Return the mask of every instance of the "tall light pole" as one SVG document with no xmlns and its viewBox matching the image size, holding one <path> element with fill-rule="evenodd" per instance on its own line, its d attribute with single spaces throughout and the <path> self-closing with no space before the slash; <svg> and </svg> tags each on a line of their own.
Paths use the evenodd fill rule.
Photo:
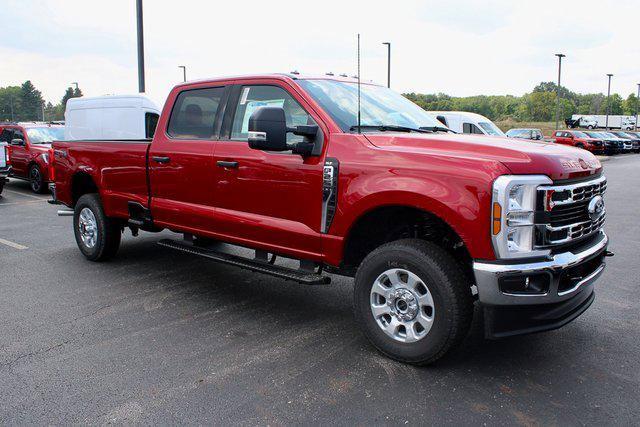
<svg viewBox="0 0 640 427">
<path fill-rule="evenodd" d="M 554 55 L 558 57 L 558 78 L 557 91 L 556 120 L 556 130 L 560 129 L 559 128 L 559 117 L 560 101 L 560 97 L 561 75 L 561 68 L 562 58 L 566 57 L 566 55 L 565 55 L 561 53 Z"/>
<path fill-rule="evenodd" d="M 609 130 L 608 121 L 609 123 L 610 107 L 610 94 L 611 78 L 614 74 L 607 74 L 608 78 L 608 88 L 607 99 L 606 118 L 606 122 L 605 127 L 608 131 Z"/>
<path fill-rule="evenodd" d="M 142 0 L 136 0 L 137 31 L 137 45 L 138 67 L 138 72 L 139 92 L 144 94 L 145 90 L 144 60 L 144 51 L 143 28 L 143 15 Z"/>
<path fill-rule="evenodd" d="M 186 82 L 186 66 L 182 65 L 180 66 L 178 66 L 178 68 L 182 68 L 183 72 L 183 82 Z"/>
<path fill-rule="evenodd" d="M 640 83 L 638 83 L 638 95 L 636 98 L 636 133 L 638 130 L 638 104 L 640 104 Z"/>
<path fill-rule="evenodd" d="M 383 42 L 382 44 L 387 46 L 387 85 L 389 89 L 390 87 L 391 65 L 391 43 L 389 42 Z"/>
</svg>

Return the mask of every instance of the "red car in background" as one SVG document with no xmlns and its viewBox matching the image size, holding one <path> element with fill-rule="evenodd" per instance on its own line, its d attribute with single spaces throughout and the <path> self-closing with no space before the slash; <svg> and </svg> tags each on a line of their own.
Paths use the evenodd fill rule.
<svg viewBox="0 0 640 427">
<path fill-rule="evenodd" d="M 595 154 L 605 154 L 607 150 L 605 143 L 601 140 L 590 136 L 583 132 L 570 130 L 560 130 L 553 133 L 552 138 L 555 143 L 573 146 L 587 150 Z"/>
<path fill-rule="evenodd" d="M 44 123 L 34 122 L 30 123 L 14 123 L 0 124 L 0 142 L 7 142 L 9 157 L 12 168 L 10 176 L 16 178 L 29 180 L 32 191 L 38 193 L 45 193 L 48 189 L 48 183 L 53 181 L 53 169 L 51 161 L 53 157 L 53 150 L 51 146 L 51 141 L 64 139 L 64 126 Z"/>
</svg>

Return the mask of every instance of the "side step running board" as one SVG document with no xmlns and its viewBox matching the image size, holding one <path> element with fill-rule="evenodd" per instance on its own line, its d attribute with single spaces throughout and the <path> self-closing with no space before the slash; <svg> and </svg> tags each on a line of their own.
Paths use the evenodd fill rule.
<svg viewBox="0 0 640 427">
<path fill-rule="evenodd" d="M 296 270 L 255 260 L 202 248 L 178 241 L 167 239 L 163 239 L 158 242 L 159 245 L 184 252 L 204 257 L 219 262 L 232 265 L 250 270 L 256 272 L 262 273 L 308 285 L 328 285 L 332 278 L 311 272 Z"/>
</svg>

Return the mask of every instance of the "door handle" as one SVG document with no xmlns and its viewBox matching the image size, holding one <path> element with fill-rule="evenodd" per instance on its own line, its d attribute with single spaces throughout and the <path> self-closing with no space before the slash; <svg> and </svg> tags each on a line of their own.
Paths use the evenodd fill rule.
<svg viewBox="0 0 640 427">
<path fill-rule="evenodd" d="M 170 161 L 170 157 L 157 156 L 153 156 L 152 159 L 154 161 L 158 163 L 163 163 L 161 164 L 169 163 Z"/>
<path fill-rule="evenodd" d="M 217 166 L 225 168 L 237 168 L 238 166 L 238 162 L 236 161 L 217 161 Z"/>
</svg>

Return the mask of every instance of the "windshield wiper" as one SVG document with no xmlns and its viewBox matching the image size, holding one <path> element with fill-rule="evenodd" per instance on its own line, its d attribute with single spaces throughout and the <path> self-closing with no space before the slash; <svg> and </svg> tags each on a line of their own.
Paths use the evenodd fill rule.
<svg viewBox="0 0 640 427">
<path fill-rule="evenodd" d="M 350 131 L 355 131 L 359 129 L 357 128 L 364 129 L 373 129 L 381 131 L 389 131 L 408 132 L 429 133 L 433 133 L 433 131 L 429 129 L 425 128 L 414 128 L 402 126 L 392 125 L 365 125 L 357 126 L 359 125 L 354 125 L 350 127 Z"/>
<path fill-rule="evenodd" d="M 442 131 L 443 132 L 450 132 L 456 134 L 457 134 L 457 132 L 445 127 L 439 126 L 430 126 L 428 127 L 420 127 L 421 130 L 426 130 L 434 132 Z"/>
</svg>

